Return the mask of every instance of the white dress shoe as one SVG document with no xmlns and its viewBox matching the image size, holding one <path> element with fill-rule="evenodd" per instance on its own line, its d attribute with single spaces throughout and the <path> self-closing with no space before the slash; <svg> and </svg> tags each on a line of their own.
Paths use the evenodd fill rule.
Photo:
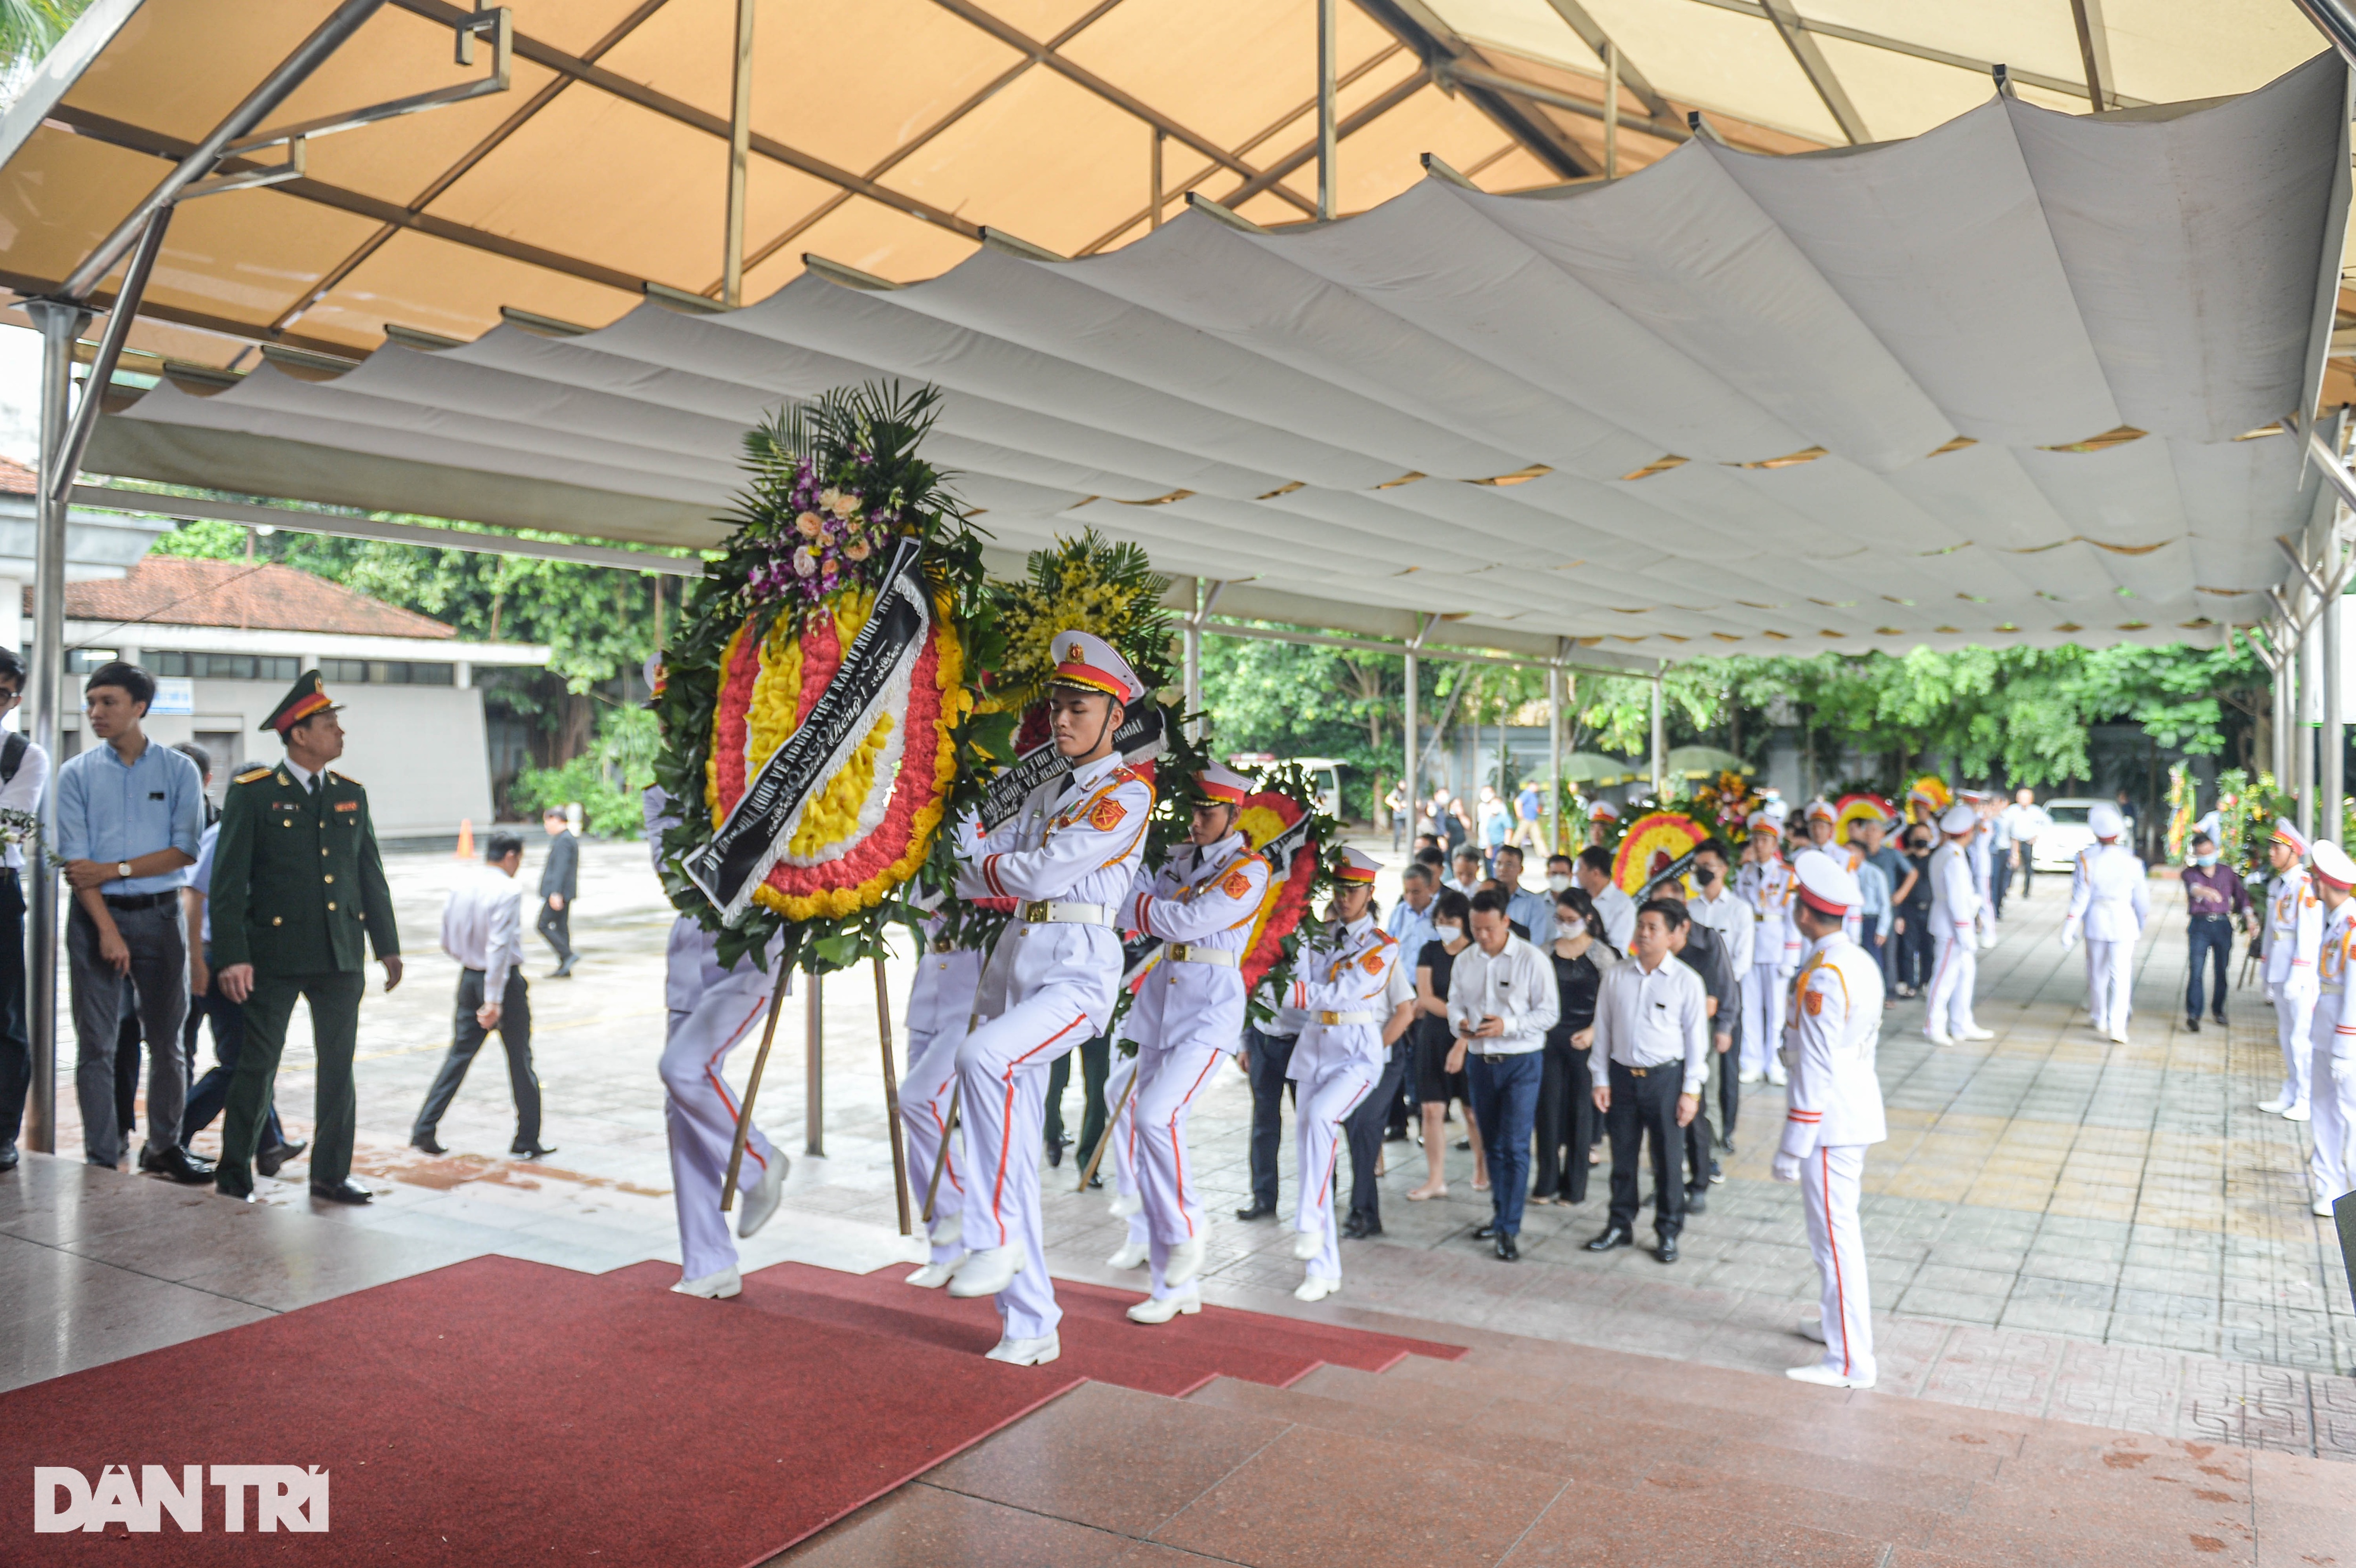
<svg viewBox="0 0 2356 1568">
<path fill-rule="evenodd" d="M 937 1288 L 948 1283 L 954 1276 L 967 1254 L 961 1252 L 945 1262 L 926 1264 L 905 1278 L 904 1283 L 921 1288 Z"/>
<path fill-rule="evenodd" d="M 2311 1118 L 2311 1110 L 2309 1103 L 2302 1101 L 2295 1104 L 2283 1114 L 2286 1120 L 2299 1123 L 2308 1122 Z"/>
<path fill-rule="evenodd" d="M 1756 1084 L 1761 1082 L 1764 1074 L 1757 1069 L 1747 1068 L 1741 1070 L 1738 1074 L 1738 1083 L 1745 1085 Z"/>
<path fill-rule="evenodd" d="M 2329 1219 L 2336 1217 L 2332 1200 L 2319 1198 L 2312 1203 L 2311 1211 L 2316 1216 Z"/>
<path fill-rule="evenodd" d="M 1788 1072 L 1779 1061 L 1770 1063 L 1766 1070 L 1766 1082 L 1772 1086 L 1785 1086 L 1788 1083 Z"/>
<path fill-rule="evenodd" d="M 1925 1030 L 1925 1038 L 1935 1046 L 1951 1047 L 1956 1042 L 1953 1037 L 1943 1032 Z"/>
<path fill-rule="evenodd" d="M 741 1278 L 738 1267 L 733 1266 L 697 1279 L 682 1279 L 670 1287 L 671 1292 L 709 1299 L 725 1299 L 736 1296 L 741 1292 Z"/>
<path fill-rule="evenodd" d="M 1194 1279 L 1200 1274 L 1205 1260 L 1207 1239 L 1205 1227 L 1199 1227 L 1194 1236 L 1173 1247 L 1165 1263 L 1163 1278 L 1166 1287 L 1176 1288 Z"/>
<path fill-rule="evenodd" d="M 1827 1337 L 1819 1317 L 1813 1317 L 1801 1319 L 1796 1326 L 1798 1334 L 1819 1344 L 1828 1343 Z"/>
<path fill-rule="evenodd" d="M 1292 1293 L 1297 1300 L 1312 1303 L 1319 1301 L 1339 1291 L 1342 1282 L 1338 1279 L 1312 1275 Z"/>
<path fill-rule="evenodd" d="M 1995 1038 L 1995 1031 L 1975 1025 L 1966 1027 L 1955 1037 L 1965 1040 L 1987 1040 Z"/>
<path fill-rule="evenodd" d="M 969 1252 L 948 1284 L 948 1293 L 952 1297 L 968 1298 L 994 1296 L 1004 1290 L 1023 1266 L 1024 1259 L 1019 1248 L 1011 1245 Z"/>
<path fill-rule="evenodd" d="M 2127 1032 L 2124 1028 L 2112 1031 L 2108 1037 L 2113 1043 L 2123 1046 L 2127 1046 L 2131 1044 L 2130 1039 Z"/>
<path fill-rule="evenodd" d="M 1108 1266 L 1122 1270 L 1132 1270 L 1145 1265 L 1149 1256 L 1149 1243 L 1134 1241 L 1125 1241 L 1108 1260 Z"/>
<path fill-rule="evenodd" d="M 944 1216 L 937 1215 L 927 1232 L 928 1238 L 936 1248 L 958 1247 L 962 1240 L 962 1211 Z"/>
<path fill-rule="evenodd" d="M 752 1189 L 742 1193 L 743 1205 L 739 1215 L 738 1234 L 741 1238 L 751 1238 L 769 1221 L 778 1207 L 789 1165 L 788 1159 L 781 1151 L 772 1156 L 759 1180 Z"/>
<path fill-rule="evenodd" d="M 1116 1190 L 1109 1206 L 1110 1212 L 1116 1218 L 1125 1219 L 1141 1212 L 1142 1206 L 1141 1194 L 1135 1192 L 1123 1192 Z"/>
<path fill-rule="evenodd" d="M 1847 1376 L 1817 1364 L 1787 1369 L 1784 1375 L 1791 1380 L 1826 1387 L 1847 1389 L 1871 1389 L 1875 1384 L 1875 1379 Z"/>
<path fill-rule="evenodd" d="M 1317 1232 L 1297 1232 L 1291 1248 L 1292 1256 L 1297 1260 L 1304 1262 L 1317 1257 L 1324 1248 L 1324 1237 L 1322 1230 Z"/>
<path fill-rule="evenodd" d="M 1145 1325 L 1164 1324 L 1178 1316 L 1200 1314 L 1202 1303 L 1198 1289 L 1187 1291 L 1163 1298 L 1149 1298 L 1128 1308 L 1126 1315 L 1130 1321 Z"/>
<path fill-rule="evenodd" d="M 986 1359 L 1020 1366 L 1042 1365 L 1055 1360 L 1061 1352 L 1057 1335 L 1051 1335 L 1034 1339 L 1004 1338 L 986 1354 Z"/>
<path fill-rule="evenodd" d="M 2286 1089 L 2269 1101 L 2259 1104 L 2256 1108 L 2267 1114 L 2280 1115 L 2288 1110 L 2295 1102 L 2292 1092 Z"/>
</svg>

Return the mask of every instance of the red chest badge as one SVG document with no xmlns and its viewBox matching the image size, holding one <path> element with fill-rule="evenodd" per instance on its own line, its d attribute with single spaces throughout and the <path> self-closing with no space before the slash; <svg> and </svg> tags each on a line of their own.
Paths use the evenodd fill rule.
<svg viewBox="0 0 2356 1568">
<path fill-rule="evenodd" d="M 1091 826 L 1100 831 L 1111 831 L 1125 819 L 1125 807 L 1116 799 L 1108 796 L 1096 804 L 1089 813 L 1087 819 Z"/>
<path fill-rule="evenodd" d="M 1229 871 L 1220 883 L 1221 891 L 1231 898 L 1241 899 L 1248 894 L 1251 884 L 1249 877 L 1244 869 L 1238 867 Z"/>
</svg>

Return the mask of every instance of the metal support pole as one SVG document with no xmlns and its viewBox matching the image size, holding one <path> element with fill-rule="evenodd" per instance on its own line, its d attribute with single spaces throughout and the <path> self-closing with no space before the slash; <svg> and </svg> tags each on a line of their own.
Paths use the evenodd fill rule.
<svg viewBox="0 0 2356 1568">
<path fill-rule="evenodd" d="M 1562 747 L 1561 719 L 1563 672 L 1557 665 L 1547 670 L 1548 776 L 1547 803 L 1546 817 L 1548 855 L 1563 852 L 1560 815 L 1560 797 Z"/>
<path fill-rule="evenodd" d="M 2318 735 L 2319 758 L 2318 830 L 2320 837 L 2339 841 L 2343 837 L 2344 801 L 2345 690 L 2342 677 L 2342 613 L 2346 596 L 2332 581 L 2337 577 L 2339 548 L 2335 541 L 2323 563 L 2327 583 L 2333 586 L 2319 613 L 2320 682 L 2320 724 Z"/>
<path fill-rule="evenodd" d="M 733 309 L 742 304 L 754 50 L 754 30 L 758 0 L 737 0 L 723 260 L 723 304 Z"/>
<path fill-rule="evenodd" d="M 2269 636 L 2276 654 L 2270 666 L 2272 733 L 2269 752 L 2270 771 L 2277 791 L 2289 789 L 2289 737 L 2294 712 L 2291 695 L 2296 650 L 2285 638 Z"/>
<path fill-rule="evenodd" d="M 1655 800 L 1665 800 L 1666 773 L 1665 741 L 1664 678 L 1662 673 L 1652 677 L 1651 711 L 1652 786 Z"/>
<path fill-rule="evenodd" d="M 1336 159 L 1337 150 L 1336 99 L 1338 63 L 1338 34 L 1337 0 L 1318 0 L 1317 20 L 1318 40 L 1317 141 L 1318 176 L 1317 218 L 1323 222 L 1335 217 L 1337 179 Z"/>
<path fill-rule="evenodd" d="M 1412 833 L 1419 816 L 1419 660 L 1416 651 L 1410 646 L 1404 656 L 1403 724 L 1404 744 L 1404 786 L 1409 826 L 1409 848 L 1413 845 Z"/>
<path fill-rule="evenodd" d="M 2320 637 L 2316 635 L 2311 622 L 2298 643 L 2298 676 L 2296 688 L 2297 721 L 2294 726 L 2293 770 L 2297 800 L 2297 825 L 2303 834 L 2312 838 L 2319 816 L 2316 795 L 2316 743 L 2321 720 Z"/>
<path fill-rule="evenodd" d="M 823 1029 L 822 977 L 810 973 L 806 996 L 806 1155 L 814 1157 L 824 1157 L 823 1133 Z"/>
<path fill-rule="evenodd" d="M 1620 61 L 1616 42 L 1607 41 L 1605 46 L 1604 153 L 1604 173 L 1607 180 L 1617 178 L 1620 102 Z"/>
<path fill-rule="evenodd" d="M 1164 133 L 1157 128 L 1151 134 L 1151 146 L 1149 230 L 1158 229 L 1162 217 L 1164 184 L 1163 157 Z"/>
<path fill-rule="evenodd" d="M 1194 614 L 1188 620 L 1183 634 L 1183 709 L 1188 716 L 1199 713 L 1203 706 L 1202 666 L 1203 638 L 1202 627 L 1205 613 L 1205 588 L 1201 579 L 1196 579 Z M 1199 741 L 1201 738 L 1201 723 L 1190 719 L 1187 729 L 1190 736 Z"/>
<path fill-rule="evenodd" d="M 74 345 L 89 316 L 81 308 L 55 301 L 36 298 L 24 306 L 42 336 L 43 353 L 38 400 L 41 481 L 37 489 L 35 630 L 31 677 L 32 738 L 53 760 L 59 756 L 62 695 L 62 624 L 68 500 L 49 480 L 69 435 L 68 399 Z M 40 801 L 41 842 L 26 856 L 29 876 L 29 1009 L 31 1071 L 25 1137 L 28 1148 L 54 1154 L 56 1129 L 58 885 L 46 852 L 56 837 L 55 790 L 48 790 Z"/>
</svg>

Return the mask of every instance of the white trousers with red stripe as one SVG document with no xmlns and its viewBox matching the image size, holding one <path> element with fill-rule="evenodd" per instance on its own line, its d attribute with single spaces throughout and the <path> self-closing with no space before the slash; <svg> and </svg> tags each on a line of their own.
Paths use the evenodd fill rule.
<svg viewBox="0 0 2356 1568">
<path fill-rule="evenodd" d="M 1976 1026 L 1973 1006 L 1976 977 L 1976 942 L 1971 923 L 1948 920 L 1935 933 L 1935 969 L 1927 996 L 1925 1032 L 1958 1038 Z"/>
<path fill-rule="evenodd" d="M 1115 1189 L 1124 1197 L 1136 1199 L 1141 1207 L 1128 1217 L 1128 1241 L 1134 1245 L 1150 1247 L 1151 1234 L 1138 1174 L 1132 1082 L 1138 1078 L 1143 1059 L 1142 1048 L 1125 1056 L 1117 1041 L 1104 1093 L 1107 1105 L 1118 1108 L 1103 1136 L 1109 1141 L 1106 1157 L 1099 1168 L 1100 1178 L 1108 1171 Z"/>
<path fill-rule="evenodd" d="M 1868 1146 L 1820 1147 L 1804 1161 L 1800 1184 L 1804 1190 L 1807 1232 L 1821 1280 L 1821 1319 L 1826 1343 L 1822 1365 L 1845 1376 L 1872 1381 L 1877 1375 L 1873 1349 L 1868 1272 L 1858 1218 L 1860 1180 Z"/>
<path fill-rule="evenodd" d="M 2084 938 L 2089 986 L 2089 1014 L 2096 1031 L 2106 1035 L 2126 1030 L 2131 1015 L 2133 944 L 2127 940 Z"/>
<path fill-rule="evenodd" d="M 1755 1073 L 1763 1073 L 1782 1042 L 1788 983 L 1782 970 L 1780 952 L 1772 961 L 1753 963 L 1740 982 L 1742 1018 L 1741 1069 Z"/>
<path fill-rule="evenodd" d="M 2337 1034 L 2338 995 L 2330 996 L 2331 1007 L 2316 1008 L 2311 1030 L 2310 1130 L 2314 1147 L 2310 1161 L 2310 1177 L 2315 1198 L 2329 1203 L 2356 1188 L 2356 1176 L 2351 1176 L 2350 1139 L 2356 1127 L 2356 1037 Z"/>
<path fill-rule="evenodd" d="M 958 1051 L 970 1023 L 981 967 L 981 954 L 953 950 L 922 955 L 908 1010 L 909 1061 L 898 1092 L 910 1179 L 919 1218 L 926 1190 L 934 1190 L 932 1230 L 955 1234 L 947 1222 L 961 1215 L 964 1198 L 962 1136 L 953 1146 L 936 1189 L 932 1171 L 940 1153 L 950 1108 Z M 965 1243 L 954 1241 L 930 1247 L 931 1262 L 947 1263 L 965 1249 Z"/>
<path fill-rule="evenodd" d="M 746 963 L 704 991 L 691 1010 L 671 1010 L 659 1071 L 666 1090 L 665 1113 L 685 1279 L 699 1279 L 735 1265 L 738 1256 L 721 1202 L 740 1104 L 723 1078 L 728 1053 L 759 1029 L 769 1002 L 775 978 Z M 738 1181 L 740 1192 L 755 1188 L 777 1153 L 757 1125 L 751 1128 Z"/>
<path fill-rule="evenodd" d="M 1320 1062 L 1304 1072 L 1296 1054 L 1296 1143 L 1299 1176 L 1295 1230 L 1303 1233 L 1322 1233 L 1323 1248 L 1306 1265 L 1309 1275 L 1338 1281 L 1342 1275 L 1333 1208 L 1334 1167 L 1344 1136 L 1343 1123 L 1373 1089 L 1380 1070 L 1355 1054 Z"/>
<path fill-rule="evenodd" d="M 1131 1102 L 1137 1179 L 1147 1226 L 1152 1295 L 1158 1298 L 1173 1294 L 1164 1284 L 1164 1268 L 1170 1249 L 1199 1234 L 1207 1221 L 1196 1200 L 1194 1162 L 1187 1145 L 1187 1123 L 1192 1104 L 1208 1086 L 1228 1053 L 1206 1043 L 1186 1042 L 1173 1046 L 1141 1048 L 1137 1088 Z"/>
<path fill-rule="evenodd" d="M 2269 988 L 2277 1020 L 2278 1043 L 2286 1066 L 2285 1093 L 2294 1104 L 2310 1104 L 2312 1045 L 2311 1024 L 2317 1005 L 2319 982 L 2311 966 L 2293 970 L 2293 978 Z"/>
<path fill-rule="evenodd" d="M 1044 1144 L 1044 1104 L 1048 1070 L 1055 1061 L 1081 1044 L 1093 1031 L 1084 998 L 1073 987 L 1051 986 L 1022 1000 L 967 1035 L 955 1054 L 965 1147 L 969 1165 L 962 1217 L 964 1246 L 972 1251 L 1010 1245 L 1023 1249 L 1022 1267 L 1008 1288 L 995 1298 L 1008 1339 L 1036 1339 L 1054 1333 L 1061 1317 L 1043 1255 L 1040 1167 Z"/>
</svg>

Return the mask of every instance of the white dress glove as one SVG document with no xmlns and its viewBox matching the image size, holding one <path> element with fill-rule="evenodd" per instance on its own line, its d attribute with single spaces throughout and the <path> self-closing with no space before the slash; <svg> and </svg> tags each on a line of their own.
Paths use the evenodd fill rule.
<svg viewBox="0 0 2356 1568">
<path fill-rule="evenodd" d="M 1799 1157 L 1779 1152 L 1774 1157 L 1772 1168 L 1772 1178 L 1778 1182 L 1795 1183 L 1801 1179 L 1802 1162 Z"/>
</svg>

